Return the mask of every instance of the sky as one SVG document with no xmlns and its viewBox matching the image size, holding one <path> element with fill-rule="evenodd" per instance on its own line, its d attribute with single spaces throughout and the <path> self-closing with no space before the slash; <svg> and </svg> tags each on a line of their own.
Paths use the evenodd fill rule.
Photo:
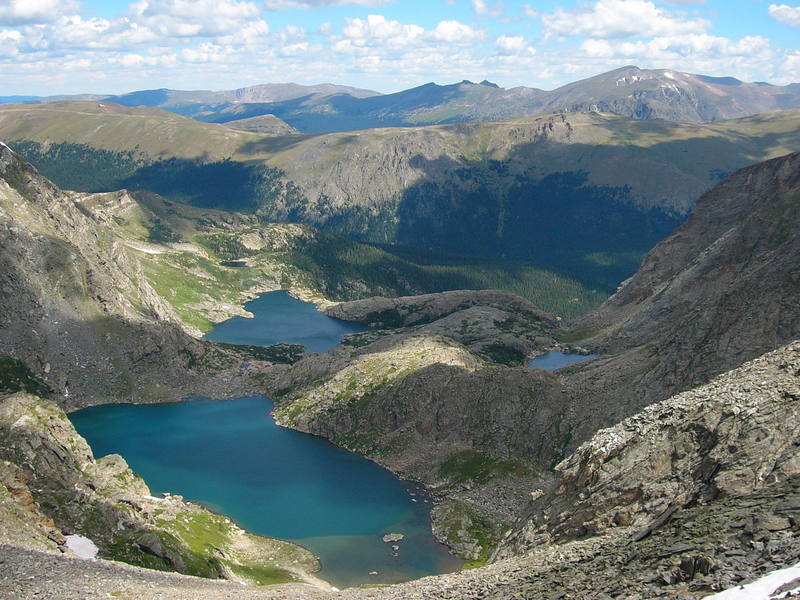
<svg viewBox="0 0 800 600">
<path fill-rule="evenodd" d="M 755 0 L 252 0 L 0 0 L 0 96 L 90 93 L 116 93 L 155 88 L 224 90 L 264 83 L 337 83 L 389 93 L 433 81 L 440 84 L 487 79 L 504 87 L 526 86 L 548 89 L 626 65 L 667 69 L 783 85 L 800 81 L 800 0 L 786 4 Z"/>
</svg>

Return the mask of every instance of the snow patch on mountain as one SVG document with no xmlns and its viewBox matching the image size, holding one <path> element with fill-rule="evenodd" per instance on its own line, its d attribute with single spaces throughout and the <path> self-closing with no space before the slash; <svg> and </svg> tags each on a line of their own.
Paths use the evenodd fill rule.
<svg viewBox="0 0 800 600">
<path fill-rule="evenodd" d="M 791 567 L 774 571 L 749 584 L 739 586 L 708 596 L 703 600 L 776 600 L 795 596 L 800 590 L 800 562 Z"/>
</svg>

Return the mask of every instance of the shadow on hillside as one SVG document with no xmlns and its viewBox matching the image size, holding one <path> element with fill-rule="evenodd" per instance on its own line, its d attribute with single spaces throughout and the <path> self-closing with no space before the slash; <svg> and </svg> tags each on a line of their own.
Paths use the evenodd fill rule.
<svg viewBox="0 0 800 600">
<path fill-rule="evenodd" d="M 561 142 L 542 135 L 541 139 L 515 145 L 505 159 L 457 160 L 443 154 L 432 159 L 417 154 L 409 163 L 421 172 L 421 178 L 401 193 L 394 216 L 396 227 L 395 243 L 450 255 L 523 261 L 565 273 L 588 285 L 613 291 L 619 283 L 635 272 L 643 255 L 682 223 L 701 194 L 734 171 L 762 159 L 768 153 L 786 147 L 800 147 L 800 129 L 748 136 L 736 129 L 709 137 L 706 125 L 696 136 L 692 127 L 666 121 L 629 122 L 621 130 L 619 122 L 599 123 L 618 138 L 630 135 L 641 143 L 645 134 L 671 139 L 647 146 L 624 143 L 601 145 Z"/>
<path fill-rule="evenodd" d="M 273 154 L 292 149 L 302 142 L 318 136 L 313 134 L 293 134 L 271 137 L 264 137 L 258 140 L 247 142 L 242 145 L 237 149 L 237 153 L 246 156 L 260 156 Z"/>
</svg>

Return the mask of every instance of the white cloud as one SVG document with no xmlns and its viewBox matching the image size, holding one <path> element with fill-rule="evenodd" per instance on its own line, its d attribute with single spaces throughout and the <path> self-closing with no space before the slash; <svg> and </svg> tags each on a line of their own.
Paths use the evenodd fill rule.
<svg viewBox="0 0 800 600">
<path fill-rule="evenodd" d="M 47 50 L 54 52 L 65 50 L 112 48 L 129 48 L 133 46 L 157 41 L 160 37 L 149 29 L 123 19 L 111 20 L 96 18 L 84 19 L 78 15 L 61 17 L 55 22 L 48 25 L 26 26 L 21 29 L 26 44 L 30 49 Z"/>
<path fill-rule="evenodd" d="M 768 7 L 768 13 L 770 17 L 780 22 L 796 27 L 800 27 L 800 6 L 792 7 L 784 4 L 778 5 L 773 4 Z"/>
<path fill-rule="evenodd" d="M 416 54 L 422 54 L 440 46 L 452 48 L 471 46 L 484 40 L 486 35 L 484 31 L 454 20 L 439 22 L 435 28 L 427 30 L 417 24 L 404 24 L 387 18 L 381 15 L 370 15 L 365 19 L 348 17 L 340 39 L 335 40 L 332 47 L 337 52 L 361 56 L 383 57 Z"/>
<path fill-rule="evenodd" d="M 251 47 L 262 43 L 266 43 L 266 38 L 270 30 L 268 24 L 264 21 L 259 19 L 254 21 L 249 22 L 238 30 L 226 36 L 217 37 L 216 41 L 221 44 L 236 46 L 238 45 Z"/>
<path fill-rule="evenodd" d="M 204 64 L 206 65 L 215 63 L 222 64 L 227 62 L 230 58 L 232 53 L 232 49 L 226 46 L 222 46 L 212 43 L 205 43 L 196 48 L 185 48 L 180 51 L 179 55 L 181 60 L 189 63 Z M 153 61 L 161 60 L 161 57 L 152 57 Z"/>
<path fill-rule="evenodd" d="M 540 13 L 534 9 L 530 4 L 524 4 L 522 10 L 523 12 L 528 18 L 535 19 L 539 17 Z"/>
<path fill-rule="evenodd" d="M 121 67 L 131 74 L 138 69 L 149 69 L 157 67 L 175 67 L 178 63 L 178 57 L 173 53 L 168 51 L 159 54 L 155 53 L 151 53 L 147 56 L 137 53 L 126 53 L 110 56 L 106 61 L 108 65 Z M 194 53 L 183 54 L 181 57 L 183 63 L 200 62 L 207 57 L 200 51 L 194 51 Z"/>
<path fill-rule="evenodd" d="M 145 58 L 138 54 L 133 53 L 131 54 L 126 54 L 119 58 L 119 64 L 127 68 L 134 68 L 142 66 L 145 62 Z"/>
<path fill-rule="evenodd" d="M 163 36 L 170 37 L 210 37 L 235 33 L 250 22 L 260 20 L 260 12 L 255 3 L 233 0 L 142 0 L 131 5 L 128 18 L 131 22 L 148 28 Z"/>
<path fill-rule="evenodd" d="M 423 37 L 425 31 L 422 27 L 412 24 L 402 24 L 397 21 L 390 20 L 381 15 L 368 15 L 366 19 L 354 18 L 347 18 L 345 26 L 342 31 L 344 39 L 337 42 L 334 48 L 339 51 L 348 52 L 360 49 L 385 46 L 391 48 L 407 47 L 413 45 Z"/>
<path fill-rule="evenodd" d="M 280 54 L 283 56 L 302 56 L 308 53 L 311 45 L 307 42 L 296 42 L 298 43 L 290 44 L 283 46 L 280 50 Z"/>
<path fill-rule="evenodd" d="M 533 47 L 527 45 L 525 38 L 518 36 L 507 36 L 503 35 L 495 38 L 495 43 L 501 55 L 518 55 L 524 52 L 530 55 L 537 53 Z"/>
<path fill-rule="evenodd" d="M 78 3 L 74 0 L 1 0 L 0 5 L 0 25 L 14 26 L 28 24 L 37 24 L 53 22 L 61 16 L 68 14 L 77 14 L 79 7 Z"/>
<path fill-rule="evenodd" d="M 781 84 L 786 84 L 800 81 L 800 52 L 794 51 L 784 57 L 780 66 L 780 75 L 776 78 L 775 82 Z"/>
<path fill-rule="evenodd" d="M 570 11 L 558 8 L 553 12 L 542 16 L 546 37 L 588 36 L 595 38 L 651 37 L 658 35 L 674 35 L 704 33 L 711 24 L 702 19 L 685 20 L 679 15 L 674 15 L 657 7 L 649 0 L 598 0 L 596 3 Z"/>
<path fill-rule="evenodd" d="M 468 25 L 455 21 L 441 21 L 431 33 L 431 38 L 435 40 L 454 44 L 469 45 L 482 41 L 485 37 L 485 32 L 474 28 Z"/>
<path fill-rule="evenodd" d="M 480 17 L 497 17 L 503 14 L 502 7 L 498 4 L 489 5 L 485 0 L 472 0 L 472 7 L 475 14 Z"/>
<path fill-rule="evenodd" d="M 354 5 L 367 6 L 381 6 L 394 0 L 264 0 L 264 9 L 274 11 L 289 9 L 311 9 L 329 6 Z"/>
<path fill-rule="evenodd" d="M 719 76 L 734 76 L 746 81 L 761 80 L 776 80 L 775 73 L 789 73 L 785 68 L 778 68 L 781 58 L 771 46 L 768 39 L 760 36 L 747 36 L 737 41 L 706 34 L 689 34 L 691 35 L 658 37 L 645 41 L 622 41 L 590 39 L 583 42 L 579 48 L 585 58 L 576 62 L 583 63 L 582 70 L 588 76 L 632 63 L 644 68 L 669 68 L 680 71 Z"/>
<path fill-rule="evenodd" d="M 13 30 L 0 30 L 0 57 L 5 57 L 14 58 L 19 52 L 19 47 L 23 41 L 23 36 L 19 31 Z"/>
</svg>

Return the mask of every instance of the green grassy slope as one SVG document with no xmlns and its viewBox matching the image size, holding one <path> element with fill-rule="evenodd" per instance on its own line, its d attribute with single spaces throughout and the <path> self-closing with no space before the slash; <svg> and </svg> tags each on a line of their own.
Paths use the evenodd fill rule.
<svg viewBox="0 0 800 600">
<path fill-rule="evenodd" d="M 607 295 L 602 290 L 586 286 L 571 278 L 545 269 L 506 261 L 476 262 L 464 258 L 438 257 L 424 261 L 397 255 L 367 244 L 360 243 L 307 226 L 267 223 L 254 216 L 197 208 L 166 201 L 153 194 L 137 193 L 134 198 L 116 193 L 83 196 L 80 202 L 83 207 L 107 222 L 128 247 L 135 249 L 148 280 L 156 291 L 170 302 L 184 322 L 203 331 L 209 330 L 213 323 L 236 312 L 236 307 L 260 291 L 279 288 L 288 289 L 303 298 L 321 303 L 356 299 L 375 295 L 394 296 L 458 289 L 506 289 L 529 299 L 545 310 L 567 319 L 584 314 L 601 303 Z M 247 266 L 228 266 L 238 262 Z"/>
</svg>

